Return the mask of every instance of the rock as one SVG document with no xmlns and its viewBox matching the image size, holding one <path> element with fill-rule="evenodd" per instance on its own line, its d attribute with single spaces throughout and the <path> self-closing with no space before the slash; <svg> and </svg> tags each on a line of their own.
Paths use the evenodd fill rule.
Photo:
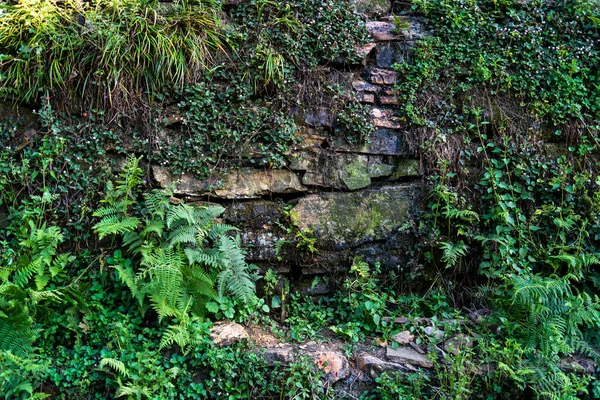
<svg viewBox="0 0 600 400">
<path fill-rule="evenodd" d="M 393 181 L 401 178 L 414 177 L 420 176 L 420 165 L 418 160 L 410 159 L 399 159 L 395 167 L 392 177 Z"/>
<path fill-rule="evenodd" d="M 272 365 L 277 362 L 285 364 L 288 364 L 294 361 L 294 354 L 292 346 L 283 346 L 285 347 L 273 348 L 268 348 L 264 350 L 263 356 L 266 362 Z"/>
<path fill-rule="evenodd" d="M 380 240 L 390 236 L 411 217 L 412 211 L 420 197 L 420 185 L 414 183 L 388 186 L 351 193 L 327 193 L 311 195 L 301 198 L 293 210 L 298 214 L 298 224 L 301 229 L 312 229 L 318 240 L 319 247 L 333 246 L 334 249 L 341 249 L 362 244 L 369 241 Z"/>
<path fill-rule="evenodd" d="M 395 24 L 391 22 L 375 21 L 369 21 L 366 25 L 367 30 L 375 42 L 392 41 L 397 40 L 403 37 L 397 34 L 397 30 Z"/>
<path fill-rule="evenodd" d="M 226 322 L 220 322 L 216 323 L 210 331 L 210 338 L 215 345 L 219 347 L 223 347 L 228 346 L 243 340 L 247 340 L 249 336 L 245 328 L 239 324 L 234 322 L 228 321 Z"/>
<path fill-rule="evenodd" d="M 433 326 L 429 326 L 425 328 L 424 327 L 424 332 L 426 335 L 435 337 L 438 341 L 443 339 L 444 337 L 444 331 L 437 328 L 438 327 Z"/>
<path fill-rule="evenodd" d="M 335 116 L 329 108 L 321 107 L 315 110 L 309 110 L 304 112 L 304 123 L 310 127 L 326 127 L 330 128 L 334 126 L 335 122 Z"/>
<path fill-rule="evenodd" d="M 371 115 L 373 119 L 374 126 L 379 128 L 398 129 L 402 127 L 400 118 L 396 116 L 393 110 L 387 109 L 373 108 L 371 111 Z"/>
<path fill-rule="evenodd" d="M 459 334 L 445 341 L 444 346 L 443 345 L 444 350 L 453 354 L 456 355 L 460 352 L 461 349 L 468 348 L 473 348 L 473 339 L 459 332 Z"/>
<path fill-rule="evenodd" d="M 427 359 L 426 355 L 419 354 L 418 352 L 413 349 L 409 347 L 402 347 L 395 349 L 388 347 L 386 350 L 386 357 L 391 361 L 410 364 L 426 368 L 430 368 L 433 366 L 432 362 Z"/>
<path fill-rule="evenodd" d="M 363 80 L 356 80 L 352 82 L 352 86 L 354 90 L 361 92 L 365 92 L 376 93 L 380 91 L 381 87 L 374 85 Z"/>
<path fill-rule="evenodd" d="M 596 364 L 593 359 L 580 357 L 581 356 L 568 356 L 560 360 L 560 369 L 565 372 L 570 373 L 574 372 L 577 373 L 593 374 L 596 370 Z"/>
<path fill-rule="evenodd" d="M 192 196 L 200 196 L 212 193 L 217 197 L 231 199 L 244 199 L 259 198 L 264 195 L 294 193 L 303 192 L 307 190 L 301 183 L 298 177 L 290 170 L 241 168 L 230 171 L 224 177 L 222 182 L 218 186 L 215 179 L 200 180 L 187 173 L 175 178 L 166 168 L 154 166 L 152 168 L 154 179 L 164 188 L 177 181 L 174 192 L 176 194 L 184 194 Z"/>
<path fill-rule="evenodd" d="M 209 190 L 216 182 L 216 180 L 200 180 L 191 175 L 185 174 L 185 173 L 179 176 L 172 175 L 167 168 L 155 166 L 152 166 L 152 171 L 154 179 L 156 180 L 160 187 L 165 188 L 171 185 L 177 181 L 180 181 L 176 184 L 174 192 L 175 194 L 200 195 L 206 194 Z"/>
<path fill-rule="evenodd" d="M 390 0 L 352 0 L 356 5 L 357 11 L 371 17 L 377 17 L 382 16 L 387 14 L 390 10 L 391 5 Z"/>
<path fill-rule="evenodd" d="M 390 362 L 385 361 L 367 353 L 363 353 L 355 358 L 356 366 L 358 370 L 368 374 L 370 378 L 375 379 L 384 372 L 389 371 L 403 371 L 407 369 L 401 364 Z"/>
<path fill-rule="evenodd" d="M 404 42 L 385 42 L 385 43 L 377 43 L 376 62 L 377 67 L 382 68 L 391 68 L 395 64 L 402 64 L 410 61 L 413 54 L 412 43 Z"/>
<path fill-rule="evenodd" d="M 408 331 L 404 331 L 390 337 L 392 340 L 402 345 L 407 345 L 412 341 L 414 340 L 415 336 Z"/>
<path fill-rule="evenodd" d="M 373 68 L 369 74 L 369 79 L 371 83 L 379 85 L 392 85 L 396 83 L 397 77 L 397 72 L 389 69 L 383 69 Z"/>
<path fill-rule="evenodd" d="M 376 46 L 376 43 L 368 43 L 361 46 L 357 48 L 357 54 L 360 58 L 365 59 Z M 363 63 L 365 63 L 364 61 L 363 59 Z"/>
<path fill-rule="evenodd" d="M 319 351 L 308 354 L 314 361 L 318 368 L 321 368 L 326 374 L 328 378 L 335 382 L 349 376 L 350 372 L 347 359 L 344 355 L 338 352 L 330 351 Z"/>
<path fill-rule="evenodd" d="M 395 105 L 399 104 L 399 97 L 397 96 L 380 96 L 379 98 L 379 102 L 384 105 Z"/>
<path fill-rule="evenodd" d="M 256 200 L 252 201 L 238 202 L 227 206 L 223 216 L 227 221 L 237 226 L 242 225 L 254 229 L 264 229 L 266 225 L 272 225 L 281 218 L 283 213 L 281 204 L 275 201 L 261 200 Z"/>
<path fill-rule="evenodd" d="M 242 244 L 246 248 L 247 254 L 247 260 L 255 262 L 257 261 L 272 262 L 276 261 L 278 255 L 276 249 L 277 241 L 288 239 L 275 234 L 269 230 L 253 229 L 243 230 L 240 233 Z"/>
<path fill-rule="evenodd" d="M 362 103 L 366 103 L 371 104 L 375 102 L 375 95 L 371 93 L 363 93 L 359 92 L 357 96 L 358 101 Z"/>
<path fill-rule="evenodd" d="M 377 155 L 387 155 L 396 156 L 402 154 L 402 139 L 403 133 L 401 132 L 381 128 L 374 131 L 370 138 L 370 143 L 366 143 L 361 145 L 353 145 L 348 143 L 343 137 L 339 136 L 334 138 L 331 143 L 331 147 L 338 152 L 346 152 L 361 153 Z"/>
<path fill-rule="evenodd" d="M 302 183 L 306 185 L 328 187 L 339 189 L 355 190 L 367 187 L 371 185 L 371 178 L 386 176 L 390 176 L 394 170 L 394 166 L 384 160 L 382 156 L 375 156 L 347 153 L 332 153 L 322 152 L 318 160 L 309 164 L 305 174 L 302 179 Z"/>
<path fill-rule="evenodd" d="M 262 170 L 250 168 L 242 168 L 229 172 L 225 177 L 222 186 L 214 190 L 215 195 L 222 198 L 237 199 L 258 198 L 264 195 L 275 194 L 299 193 L 308 190 L 301 183 L 297 175 L 291 171 L 274 169 L 270 170 Z"/>
</svg>

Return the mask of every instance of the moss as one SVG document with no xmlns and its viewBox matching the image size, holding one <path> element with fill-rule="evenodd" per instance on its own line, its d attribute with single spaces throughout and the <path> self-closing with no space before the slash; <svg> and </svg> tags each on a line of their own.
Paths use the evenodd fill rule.
<svg viewBox="0 0 600 400">
<path fill-rule="evenodd" d="M 362 188 L 367 187 L 371 184 L 371 180 L 365 160 L 359 158 L 355 158 L 349 163 L 344 165 L 343 170 L 341 174 L 341 178 L 348 189 L 353 190 Z"/>
</svg>

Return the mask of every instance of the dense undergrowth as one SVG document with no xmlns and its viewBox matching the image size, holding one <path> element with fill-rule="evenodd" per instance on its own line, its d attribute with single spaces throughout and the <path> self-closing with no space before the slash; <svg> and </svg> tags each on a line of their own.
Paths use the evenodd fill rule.
<svg viewBox="0 0 600 400">
<path fill-rule="evenodd" d="M 599 5 L 583 0 L 568 2 L 493 0 L 415 0 L 413 12 L 423 14 L 433 34 L 419 42 L 410 61 L 398 66 L 402 116 L 425 169 L 430 193 L 417 225 L 406 227 L 419 241 L 408 251 L 413 263 L 384 272 L 357 259 L 336 294 L 314 302 L 290 291 L 272 272 L 265 274 L 263 299 L 255 295 L 256 267 L 247 264 L 234 228 L 219 221 L 220 207 L 192 207 L 152 189 L 144 170 L 148 161 L 204 177 L 222 168 L 245 162 L 278 165 L 299 136 L 290 111 L 326 106 L 341 113 L 345 137 L 352 143 L 367 137 L 365 111 L 342 85 L 324 85 L 320 67 L 331 62 L 343 68 L 356 61 L 355 47 L 366 39 L 360 18 L 347 1 L 248 1 L 231 9 L 225 22 L 218 1 L 185 1 L 163 4 L 152 1 L 49 2 L 0 0 L 0 98 L 35 105 L 40 119 L 36 129 L 19 120 L 0 120 L 0 277 L 0 393 L 6 398 L 319 398 L 338 397 L 309 360 L 273 367 L 243 345 L 220 349 L 207 338 L 211 322 L 222 318 L 270 325 L 269 316 L 282 318 L 287 331 L 273 330 L 296 343 L 331 333 L 346 341 L 348 354 L 356 344 L 409 329 L 428 350 L 434 366 L 429 372 L 382 374 L 361 398 L 599 398 L 596 376 L 567 368 L 563 362 L 574 356 L 598 360 L 600 321 L 598 240 L 600 233 L 598 138 L 600 127 Z M 120 167 L 106 152 L 139 154 Z M 427 317 L 443 336 L 426 332 L 418 317 Z M 441 348 L 443 340 L 460 337 L 453 352 Z M 481 317 L 470 319 L 464 309 L 486 310 Z M 316 86 L 336 101 L 310 93 Z M 409 317 L 406 324 L 392 323 L 396 317 Z"/>
</svg>

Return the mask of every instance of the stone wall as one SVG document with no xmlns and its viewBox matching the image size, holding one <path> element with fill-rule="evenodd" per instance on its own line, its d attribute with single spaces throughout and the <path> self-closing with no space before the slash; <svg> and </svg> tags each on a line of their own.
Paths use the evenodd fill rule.
<svg viewBox="0 0 600 400">
<path fill-rule="evenodd" d="M 393 88 L 397 77 L 392 65 L 410 57 L 415 41 L 424 35 L 423 23 L 416 17 L 403 17 L 407 28 L 399 32 L 392 21 L 392 13 L 400 13 L 410 6 L 409 1 L 373 0 L 357 0 L 357 7 L 364 15 L 371 42 L 361 47 L 360 53 L 364 58 L 361 64 L 350 66 L 342 62 L 335 66 L 323 66 L 320 72 L 344 81 L 346 87 L 351 88 L 362 103 L 369 105 L 375 130 L 369 143 L 361 146 L 350 145 L 336 127 L 336 114 L 325 107 L 296 109 L 296 117 L 304 140 L 289 154 L 284 169 L 274 169 L 245 167 L 231 172 L 217 180 L 199 180 L 189 176 L 172 176 L 165 168 L 152 167 L 154 178 L 159 185 L 166 186 L 177 180 L 176 194 L 190 201 L 216 202 L 226 206 L 225 219 L 240 228 L 252 262 L 298 277 L 347 270 L 354 256 L 360 255 L 370 262 L 379 261 L 388 266 L 404 265 L 403 253 L 408 240 L 399 229 L 415 216 L 423 192 L 418 160 L 408 154 L 400 121 L 396 114 L 399 104 Z M 297 249 L 295 233 L 303 230 L 316 239 L 317 253 Z M 292 241 L 277 255 L 275 243 L 285 239 Z M 296 227 L 289 223 L 290 214 L 297 217 Z M 279 222 L 292 228 L 291 233 L 280 226 Z M 286 204 L 293 205 L 291 211 L 283 211 Z"/>
</svg>

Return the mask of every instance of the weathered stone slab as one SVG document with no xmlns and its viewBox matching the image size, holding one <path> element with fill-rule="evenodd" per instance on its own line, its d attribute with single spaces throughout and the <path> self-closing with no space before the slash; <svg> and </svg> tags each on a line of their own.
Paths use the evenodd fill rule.
<svg viewBox="0 0 600 400">
<path fill-rule="evenodd" d="M 433 365 L 431 361 L 424 355 L 419 353 L 415 350 L 409 347 L 401 347 L 397 349 L 394 349 L 390 347 L 386 347 L 386 357 L 391 361 L 400 363 L 404 363 L 414 365 L 426 368 L 431 368 Z"/>
<path fill-rule="evenodd" d="M 367 353 L 362 353 L 356 357 L 356 367 L 358 370 L 368 374 L 371 379 L 375 379 L 384 372 L 389 371 L 403 371 L 407 369 L 401 364 L 390 362 L 388 362 Z"/>
<path fill-rule="evenodd" d="M 361 244 L 370 241 L 384 239 L 393 234 L 411 215 L 420 194 L 419 184 L 409 184 L 395 185 L 349 193 L 328 193 L 307 196 L 299 200 L 298 204 L 292 209 L 298 214 L 298 224 L 301 229 L 312 229 L 318 240 L 317 244 L 323 247 L 331 244 L 335 248 L 341 249 Z"/>
<path fill-rule="evenodd" d="M 379 156 L 348 153 L 334 153 L 322 152 L 318 160 L 309 164 L 310 166 L 302 179 L 303 184 L 314 186 L 330 187 L 338 189 L 356 190 L 367 187 L 371 185 L 371 178 L 393 175 L 394 166 L 384 161 L 383 157 Z M 294 163 L 298 165 L 301 163 Z"/>
<path fill-rule="evenodd" d="M 200 180 L 190 175 L 175 177 L 165 168 L 153 166 L 152 168 L 154 177 L 161 187 L 166 187 L 179 180 L 175 185 L 174 193 L 194 196 L 212 193 L 216 197 L 231 199 L 238 199 L 259 198 L 264 195 L 294 193 L 303 192 L 307 190 L 301 183 L 296 174 L 288 170 L 269 169 L 263 170 L 248 168 L 243 168 L 231 171 L 225 175 L 222 182 L 217 185 L 217 181 L 205 180 Z"/>
</svg>

